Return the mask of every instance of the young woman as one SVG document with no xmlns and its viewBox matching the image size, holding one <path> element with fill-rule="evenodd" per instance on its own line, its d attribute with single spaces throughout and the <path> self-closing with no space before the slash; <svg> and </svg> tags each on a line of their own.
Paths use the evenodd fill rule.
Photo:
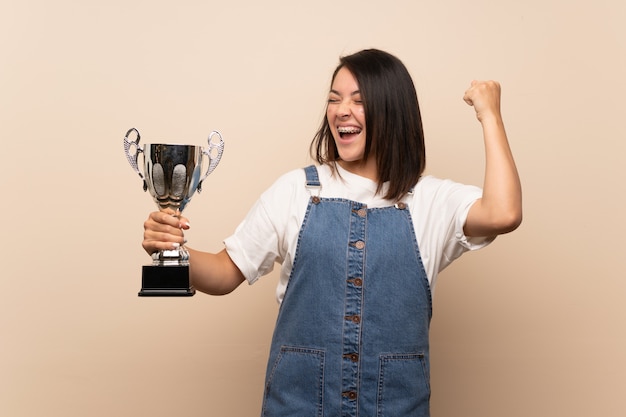
<svg viewBox="0 0 626 417">
<path fill-rule="evenodd" d="M 244 281 L 252 283 L 272 270 L 275 263 L 282 264 L 277 296 L 280 306 L 268 364 L 262 416 L 429 416 L 429 331 L 431 313 L 431 289 L 437 274 L 465 251 L 482 248 L 500 234 L 517 229 L 522 217 L 520 182 L 500 114 L 500 86 L 495 81 L 472 82 L 463 99 L 474 108 L 483 129 L 486 159 L 483 189 L 423 175 L 425 160 L 424 141 L 419 106 L 414 86 L 406 67 L 395 57 L 380 50 L 364 50 L 342 58 L 333 75 L 325 118 L 310 147 L 318 165 L 286 173 L 264 192 L 232 236 L 225 239 L 225 249 L 216 254 L 190 250 L 190 272 L 193 285 L 199 290 L 214 295 L 230 293 Z M 145 224 L 143 247 L 148 253 L 184 244 L 184 230 L 189 228 L 187 220 L 167 211 L 151 213 Z"/>
</svg>

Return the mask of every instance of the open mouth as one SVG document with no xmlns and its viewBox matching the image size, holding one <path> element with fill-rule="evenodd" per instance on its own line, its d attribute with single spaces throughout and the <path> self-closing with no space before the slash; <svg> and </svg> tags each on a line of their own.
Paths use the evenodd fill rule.
<svg viewBox="0 0 626 417">
<path fill-rule="evenodd" d="M 337 130 L 341 138 L 344 138 L 344 136 L 351 135 L 355 135 L 361 133 L 362 129 L 354 126 L 348 126 L 346 127 L 338 127 Z"/>
</svg>

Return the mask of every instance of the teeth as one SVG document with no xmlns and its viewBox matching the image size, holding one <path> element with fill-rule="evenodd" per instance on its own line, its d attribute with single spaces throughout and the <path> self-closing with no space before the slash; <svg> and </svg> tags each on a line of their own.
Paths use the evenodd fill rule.
<svg viewBox="0 0 626 417">
<path fill-rule="evenodd" d="M 338 127 L 338 132 L 342 134 L 354 134 L 362 132 L 360 131 L 362 130 L 356 127 Z"/>
</svg>

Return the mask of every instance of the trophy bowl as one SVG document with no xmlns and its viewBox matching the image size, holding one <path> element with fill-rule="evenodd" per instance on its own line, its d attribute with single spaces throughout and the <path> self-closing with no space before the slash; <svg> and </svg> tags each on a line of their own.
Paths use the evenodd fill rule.
<svg viewBox="0 0 626 417">
<path fill-rule="evenodd" d="M 179 215 L 189 203 L 196 191 L 201 192 L 203 182 L 219 163 L 223 152 L 224 142 L 219 131 L 212 131 L 209 135 L 207 149 L 200 146 L 158 143 L 139 146 L 140 135 L 137 129 L 130 128 L 124 138 L 124 151 L 131 166 L 143 181 L 143 189 L 150 193 L 159 210 L 172 209 Z M 159 251 L 152 254 L 152 264 L 142 266 L 142 287 L 138 296 L 191 296 L 196 293 L 189 280 L 189 254 L 183 245 L 176 249 Z M 139 168 L 139 154 L 143 154 L 143 172 Z M 208 168 L 203 173 L 203 164 L 205 155 L 208 162 Z M 133 133 L 137 137 L 133 142 L 129 138 Z"/>
</svg>

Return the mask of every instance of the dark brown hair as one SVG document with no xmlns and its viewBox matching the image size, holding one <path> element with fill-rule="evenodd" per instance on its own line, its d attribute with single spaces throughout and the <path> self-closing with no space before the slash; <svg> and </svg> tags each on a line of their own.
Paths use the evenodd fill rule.
<svg viewBox="0 0 626 417">
<path fill-rule="evenodd" d="M 374 49 L 368 49 L 340 58 L 340 62 L 333 74 L 331 85 L 340 69 L 345 67 L 352 73 L 358 83 L 364 106 L 366 129 L 366 143 L 364 159 L 371 153 L 375 155 L 378 174 L 378 192 L 380 192 L 384 183 L 389 181 L 389 188 L 384 198 L 391 200 L 400 200 L 417 182 L 425 169 L 425 154 L 423 130 L 419 105 L 415 88 L 407 69 L 399 59 L 389 53 Z M 340 159 L 326 115 L 311 144 L 311 155 L 321 164 L 335 162 Z"/>
</svg>

